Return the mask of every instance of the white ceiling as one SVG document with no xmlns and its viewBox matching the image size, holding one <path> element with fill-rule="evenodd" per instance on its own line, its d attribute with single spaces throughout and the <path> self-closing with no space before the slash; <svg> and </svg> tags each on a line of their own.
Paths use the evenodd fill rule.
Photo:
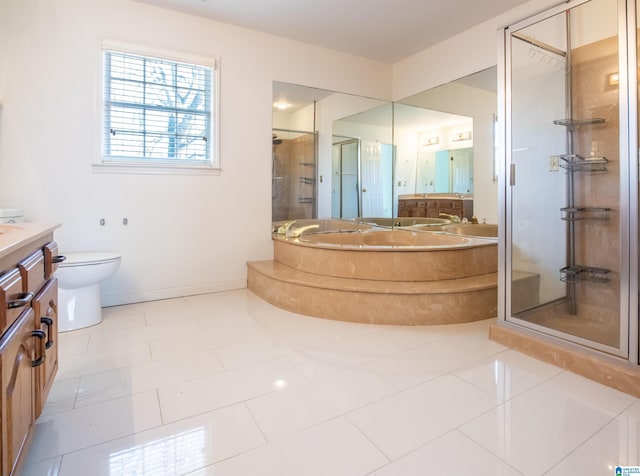
<svg viewBox="0 0 640 476">
<path fill-rule="evenodd" d="M 291 39 L 388 63 L 394 63 L 526 2 L 526 0 L 198 0 L 136 0 L 141 2 L 171 9 Z"/>
</svg>

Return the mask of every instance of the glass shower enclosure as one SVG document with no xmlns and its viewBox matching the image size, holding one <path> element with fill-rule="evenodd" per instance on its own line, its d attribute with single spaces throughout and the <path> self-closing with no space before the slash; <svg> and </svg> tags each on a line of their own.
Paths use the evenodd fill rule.
<svg viewBox="0 0 640 476">
<path fill-rule="evenodd" d="M 272 221 L 279 221 L 297 219 L 309 219 L 316 218 L 317 208 L 316 200 L 317 192 L 316 180 L 317 154 L 317 133 L 284 129 L 273 129 L 272 138 Z"/>
<path fill-rule="evenodd" d="M 627 51 L 627 2 L 615 0 L 571 1 L 505 29 L 504 107 L 505 113 L 504 221 L 505 227 L 503 307 L 504 320 L 511 324 L 637 362 L 637 238 L 632 234 L 637 228 L 637 157 L 629 153 L 629 131 L 636 129 L 635 104 L 630 108 L 629 81 L 636 81 L 635 67 L 631 71 Z"/>
</svg>

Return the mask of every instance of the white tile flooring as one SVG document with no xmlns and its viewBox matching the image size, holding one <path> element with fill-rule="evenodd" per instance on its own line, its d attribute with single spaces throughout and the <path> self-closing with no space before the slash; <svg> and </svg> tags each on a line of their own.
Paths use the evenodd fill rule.
<svg viewBox="0 0 640 476">
<path fill-rule="evenodd" d="M 60 335 L 60 369 L 43 415 L 39 419 L 21 476 L 180 475 L 296 476 L 531 475 L 567 476 L 614 475 L 614 465 L 640 465 L 640 400 L 505 348 L 487 339 L 490 321 L 450 326 L 424 327 L 395 327 L 346 323 L 306 317 L 275 308 L 245 290 L 107 308 L 101 325 Z"/>
</svg>

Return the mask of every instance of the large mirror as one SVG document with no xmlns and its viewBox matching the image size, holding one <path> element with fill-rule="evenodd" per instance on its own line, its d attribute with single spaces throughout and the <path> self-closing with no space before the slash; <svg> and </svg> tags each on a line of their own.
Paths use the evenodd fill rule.
<svg viewBox="0 0 640 476">
<path fill-rule="evenodd" d="M 339 136 L 334 138 L 334 123 L 340 123 L 341 119 L 390 105 L 386 101 L 274 81 L 273 89 L 272 172 L 272 221 L 322 217 L 358 217 L 361 212 L 360 160 L 360 146 L 351 160 L 349 147 L 344 148 L 344 160 L 334 156 L 334 144 L 368 136 L 373 141 L 380 139 L 390 143 L 392 119 L 390 110 L 377 127 L 378 131 L 384 131 L 384 135 L 369 133 L 373 128 L 363 124 L 354 128 L 345 127 L 339 130 Z"/>
<path fill-rule="evenodd" d="M 274 221 L 306 218 L 327 217 L 351 219 L 361 217 L 437 216 L 442 209 L 430 209 L 425 199 L 443 197 L 464 201 L 464 210 L 447 210 L 459 217 L 470 218 L 473 214 L 481 221 L 497 223 L 497 185 L 494 180 L 494 128 L 497 103 L 497 80 L 496 67 L 480 72 L 393 103 L 280 82 L 274 82 L 273 143 L 272 167 L 273 175 L 272 201 Z"/>
</svg>

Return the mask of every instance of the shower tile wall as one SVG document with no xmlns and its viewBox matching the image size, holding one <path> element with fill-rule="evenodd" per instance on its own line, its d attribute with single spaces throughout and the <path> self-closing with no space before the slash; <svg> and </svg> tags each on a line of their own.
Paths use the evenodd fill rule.
<svg viewBox="0 0 640 476">
<path fill-rule="evenodd" d="M 285 139 L 280 145 L 274 145 L 272 197 L 272 221 L 296 219 L 314 218 L 315 200 L 315 149 L 314 136 L 310 134 L 291 139 Z"/>
<path fill-rule="evenodd" d="M 576 153 L 585 156 L 605 156 L 608 160 L 606 173 L 575 173 L 575 202 L 577 206 L 606 207 L 611 208 L 608 220 L 600 221 L 585 220 L 576 222 L 576 259 L 578 263 L 611 270 L 608 283 L 580 282 L 576 290 L 581 308 L 580 315 L 600 322 L 619 333 L 620 295 L 620 170 L 618 85 L 609 83 L 610 75 L 618 71 L 618 37 L 612 37 L 572 50 L 573 106 L 574 118 L 603 118 L 605 123 L 578 128 L 574 136 Z"/>
</svg>

